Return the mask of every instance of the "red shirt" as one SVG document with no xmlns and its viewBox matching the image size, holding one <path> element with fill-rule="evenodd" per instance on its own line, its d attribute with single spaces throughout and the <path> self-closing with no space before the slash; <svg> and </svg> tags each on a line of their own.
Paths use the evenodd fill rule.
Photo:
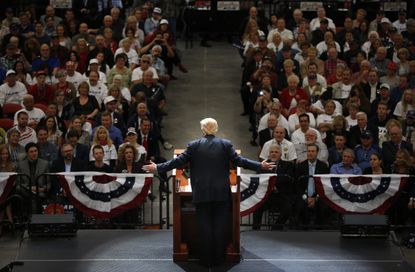
<svg viewBox="0 0 415 272">
<path fill-rule="evenodd" d="M 301 100 L 305 100 L 309 101 L 310 99 L 308 95 L 305 90 L 301 88 L 297 88 L 297 90 L 294 96 L 290 96 L 292 95 L 290 94 L 288 88 L 284 88 L 279 98 L 280 101 L 283 107 L 288 110 L 290 109 L 290 107 L 292 99 L 294 99 L 298 102 L 297 103 Z"/>
<path fill-rule="evenodd" d="M 30 94 L 34 97 L 34 103 L 37 104 L 43 104 L 47 106 L 48 105 L 53 102 L 55 93 L 55 89 L 51 85 L 45 84 L 43 88 L 40 88 L 38 84 L 32 86 L 30 86 L 28 92 Z"/>
</svg>

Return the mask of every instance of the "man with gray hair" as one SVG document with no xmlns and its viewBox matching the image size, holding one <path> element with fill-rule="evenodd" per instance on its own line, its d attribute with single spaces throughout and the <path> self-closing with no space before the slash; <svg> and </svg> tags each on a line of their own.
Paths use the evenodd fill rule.
<svg viewBox="0 0 415 272">
<path fill-rule="evenodd" d="M 230 141 L 216 136 L 218 129 L 218 125 L 215 119 L 211 118 L 206 118 L 200 121 L 202 132 L 204 136 L 197 140 L 190 142 L 186 149 L 183 153 L 169 161 L 159 164 L 151 163 L 142 167 L 146 172 L 165 172 L 175 168 L 182 167 L 189 163 L 190 167 L 190 172 L 191 184 L 193 195 L 193 202 L 196 207 L 196 218 L 198 226 L 198 235 L 200 239 L 201 259 L 202 264 L 209 267 L 215 264 L 221 264 L 224 260 L 225 250 L 227 243 L 226 235 L 230 213 L 231 197 L 229 174 L 231 163 L 236 166 L 250 169 L 255 171 L 272 169 L 273 165 L 265 161 L 261 163 L 241 157 L 237 154 Z"/>
<path fill-rule="evenodd" d="M 342 158 L 342 162 L 332 165 L 330 169 L 330 173 L 333 174 L 342 174 L 361 175 L 362 171 L 360 167 L 355 163 L 354 162 L 355 158 L 355 154 L 353 150 L 348 148 L 343 151 Z"/>
</svg>

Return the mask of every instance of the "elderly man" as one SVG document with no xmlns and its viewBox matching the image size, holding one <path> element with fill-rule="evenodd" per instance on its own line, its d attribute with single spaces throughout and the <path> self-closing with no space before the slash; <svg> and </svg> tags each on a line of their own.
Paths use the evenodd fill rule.
<svg viewBox="0 0 415 272">
<path fill-rule="evenodd" d="M 206 266 L 210 267 L 214 264 L 221 264 L 224 260 L 225 250 L 227 243 L 226 235 L 228 227 L 229 214 L 231 202 L 230 195 L 229 177 L 230 163 L 242 167 L 258 171 L 261 169 L 266 170 L 272 169 L 273 165 L 265 161 L 259 163 L 239 156 L 234 149 L 230 141 L 216 137 L 215 135 L 218 129 L 217 121 L 211 118 L 206 118 L 201 121 L 201 127 L 204 137 L 190 143 L 185 151 L 175 158 L 167 162 L 160 164 L 151 163 L 143 167 L 144 170 L 154 172 L 165 172 L 175 168 L 182 167 L 190 162 L 190 176 L 193 194 L 193 201 L 196 206 L 196 216 L 199 232 L 201 255 L 201 263 Z"/>
<path fill-rule="evenodd" d="M 27 90 L 24 84 L 16 80 L 16 72 L 13 70 L 8 70 L 6 74 L 6 82 L 1 85 L 0 86 L 0 106 L 4 106 L 4 104 L 9 103 L 20 104 L 22 100 L 24 95 L 27 94 Z"/>
<path fill-rule="evenodd" d="M 156 70 L 152 65 L 153 59 L 151 55 L 150 54 L 146 54 L 141 57 L 140 62 L 140 66 L 134 69 L 132 73 L 132 77 L 131 79 L 133 84 L 137 84 L 142 82 L 143 80 L 143 76 L 144 72 L 148 70 L 152 71 L 153 78 L 154 80 L 158 80 L 159 78 Z"/>
<path fill-rule="evenodd" d="M 282 160 L 287 161 L 293 161 L 297 159 L 297 157 L 294 144 L 286 139 L 285 138 L 286 132 L 285 128 L 281 126 L 278 126 L 274 129 L 273 138 L 265 143 L 260 153 L 259 158 L 262 160 L 266 160 L 268 157 L 270 145 L 277 145 L 281 147 L 282 153 Z"/>
<path fill-rule="evenodd" d="M 40 56 L 39 56 L 33 60 L 32 65 L 32 71 L 36 71 L 45 69 L 46 67 L 48 70 L 48 74 L 50 74 L 55 75 L 60 65 L 59 59 L 51 56 L 50 53 L 50 46 L 47 44 L 42 44 L 40 47 Z"/>
<path fill-rule="evenodd" d="M 65 69 L 66 67 L 67 76 L 66 81 L 71 83 L 76 87 L 74 88 L 78 89 L 79 84 L 84 81 L 87 81 L 87 78 L 85 77 L 80 73 L 76 71 L 75 63 L 71 61 L 67 61 L 66 64 Z"/>
<path fill-rule="evenodd" d="M 265 143 L 273 138 L 273 132 L 276 127 L 278 124 L 278 118 L 276 115 L 276 114 L 271 113 L 268 115 L 267 124 L 267 128 L 264 129 L 258 132 L 259 136 L 259 145 L 261 149 Z"/>
<path fill-rule="evenodd" d="M 146 35 L 152 35 L 157 28 L 162 16 L 161 14 L 162 14 L 161 8 L 157 7 L 156 6 L 153 10 L 152 15 L 150 18 L 147 18 L 144 24 L 144 31 Z"/>
<path fill-rule="evenodd" d="M 355 158 L 355 154 L 353 150 L 351 149 L 346 149 L 343 151 L 342 158 L 342 162 L 332 165 L 330 169 L 330 173 L 333 174 L 344 174 L 357 175 L 361 175 L 362 171 L 360 167 L 355 163 L 354 162 Z"/>
<path fill-rule="evenodd" d="M 318 148 L 318 152 L 317 157 L 318 159 L 326 164 L 328 164 L 328 150 L 326 145 L 322 142 L 317 142 L 317 133 L 313 130 L 309 129 L 305 134 L 305 142 L 304 144 L 300 143 L 294 145 L 296 150 L 297 158 L 297 163 L 301 163 L 307 159 L 308 146 L 312 145 L 316 145 Z"/>
<path fill-rule="evenodd" d="M 281 160 L 282 152 L 281 147 L 277 145 L 271 145 L 269 149 L 269 155 L 266 161 L 276 166 L 271 170 L 262 172 L 269 173 L 273 173 L 279 176 L 275 186 L 266 202 L 255 211 L 253 215 L 253 230 L 259 230 L 262 220 L 262 215 L 265 210 L 280 211 L 280 214 L 277 221 L 272 223 L 280 225 L 281 226 L 272 226 L 272 228 L 281 228 L 290 217 L 293 203 L 292 202 L 292 190 L 294 173 L 294 163 Z"/>
<path fill-rule="evenodd" d="M 361 136 L 362 132 L 368 130 L 372 133 L 375 145 L 376 144 L 378 144 L 379 140 L 379 132 L 378 127 L 368 123 L 367 114 L 363 112 L 358 112 L 356 115 L 357 121 L 357 125 L 354 126 L 350 128 L 351 139 L 350 140 L 350 146 L 354 147 L 355 146 L 359 144 L 361 144 Z"/>
</svg>

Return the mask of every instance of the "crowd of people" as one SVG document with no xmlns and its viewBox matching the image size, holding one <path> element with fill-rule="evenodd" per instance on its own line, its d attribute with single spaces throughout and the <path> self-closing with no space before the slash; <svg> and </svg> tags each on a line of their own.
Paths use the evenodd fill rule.
<svg viewBox="0 0 415 272">
<path fill-rule="evenodd" d="M 169 150 L 174 147 L 162 137 L 162 120 L 168 114 L 165 110 L 166 100 L 165 94 L 169 81 L 177 79 L 173 73 L 174 66 L 184 73 L 189 72 L 181 62 L 179 51 L 176 47 L 175 31 L 161 9 L 173 5 L 167 1 L 162 5 L 156 7 L 151 0 L 128 10 L 121 1 L 103 1 L 111 6 L 100 6 L 101 1 L 73 1 L 73 9 L 58 10 L 63 14 L 62 18 L 56 15 L 57 10 L 52 6 L 47 6 L 43 15 L 35 18 L 28 10 L 17 13 L 11 8 L 6 8 L 0 30 L 0 107 L 1 111 L 0 140 L 0 172 L 17 172 L 31 178 L 21 178 L 14 190 L 26 199 L 35 196 L 43 205 L 46 198 L 53 198 L 63 193 L 57 181 L 41 175 L 48 173 L 83 171 L 91 171 L 125 173 L 142 173 L 141 167 L 146 161 L 165 162 L 160 152 L 160 147 Z M 168 193 L 166 174 L 160 176 L 160 191 Z M 13 224 L 12 206 L 8 206 L 5 213 L 1 212 L 0 221 L 6 213 L 9 222 Z M 25 205 L 32 207 L 33 211 L 39 212 L 39 205 Z M 156 197 L 150 195 L 151 201 Z"/>
<path fill-rule="evenodd" d="M 252 145 L 259 146 L 258 159 L 276 162 L 275 173 L 296 178 L 299 182 L 280 183 L 265 206 L 254 215 L 254 227 L 259 228 L 263 209 L 276 206 L 280 211 L 279 223 L 284 224 L 290 217 L 303 224 L 309 223 L 310 214 L 315 213 L 319 223 L 330 217 L 330 211 L 318 198 L 311 176 L 315 174 L 383 174 L 387 173 L 414 174 L 413 156 L 415 140 L 415 20 L 407 18 L 403 9 L 393 15 L 398 19 L 392 23 L 380 9 L 373 21 L 368 21 L 366 11 L 360 8 L 353 17 L 345 17 L 343 26 L 337 26 L 322 7 L 318 8 L 314 19 L 308 20 L 298 8 L 293 11 L 292 16 L 272 14 L 269 20 L 258 14 L 258 9 L 251 7 L 247 18 L 241 23 L 240 36 L 243 65 L 241 96 L 245 115 L 249 117 Z M 39 182 L 35 186 L 29 182 L 15 189 L 19 192 L 36 194 L 40 197 L 59 194 L 62 190 L 50 179 L 37 177 L 49 172 L 89 171 L 139 173 L 144 161 L 164 162 L 159 145 L 168 150 L 174 147 L 162 137 L 162 120 L 167 114 L 165 92 L 170 80 L 178 79 L 173 75 L 174 68 L 187 72 L 175 42 L 175 21 L 163 14 L 163 9 L 150 1 L 127 11 L 121 1 L 108 1 L 112 6 L 102 6 L 100 1 L 74 1 L 73 9 L 64 9 L 62 18 L 55 14 L 56 10 L 51 6 L 45 7 L 45 14 L 37 18 L 25 10 L 17 13 L 11 8 L 6 9 L 0 30 L 0 87 L 1 124 L 0 131 L 0 171 L 22 173 Z M 389 212 L 395 225 L 406 223 L 413 205 L 412 182 L 408 184 Z M 168 193 L 166 175 L 160 175 L 160 190 Z M 9 221 L 13 223 L 12 208 L 8 207 L 5 213 Z"/>
<path fill-rule="evenodd" d="M 244 111 L 241 115 L 249 117 L 252 145 L 259 146 L 258 159 L 273 161 L 277 166 L 273 171 L 282 176 L 267 203 L 254 214 L 254 228 L 259 228 L 263 209 L 279 210 L 278 224 L 285 224 L 290 217 L 297 224 L 308 224 L 312 219 L 321 224 L 328 223 L 333 214 L 319 198 L 311 177 L 315 174 L 405 174 L 414 175 L 415 111 L 415 19 L 407 19 L 405 9 L 389 14 L 394 20 L 387 18 L 383 10 L 378 11 L 374 20 L 368 21 L 368 15 L 364 9 L 358 9 L 354 15 L 345 17 L 342 25 L 335 25 L 335 20 L 327 16 L 324 7 L 318 7 L 314 18 L 307 20 L 300 9 L 293 10 L 292 15 L 271 14 L 269 21 L 259 14 L 257 8 L 252 7 L 240 30 L 240 53 L 244 61 L 241 88 L 241 95 Z M 408 182 L 397 201 L 393 204 L 388 213 L 393 224 L 406 224 L 413 206 L 414 182 Z"/>
</svg>

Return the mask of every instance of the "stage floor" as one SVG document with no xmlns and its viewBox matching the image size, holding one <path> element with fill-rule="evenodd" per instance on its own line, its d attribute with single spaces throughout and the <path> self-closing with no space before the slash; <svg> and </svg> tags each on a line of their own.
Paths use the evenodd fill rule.
<svg viewBox="0 0 415 272">
<path fill-rule="evenodd" d="M 23 266 L 15 266 L 13 271 L 57 271 L 61 272 L 72 271 L 80 272 L 85 271 L 103 272 L 108 271 L 209 271 L 198 265 L 197 259 L 186 263 L 173 263 L 172 258 L 172 230 L 79 230 L 76 237 L 68 238 L 24 238 L 17 256 L 17 261 L 25 262 Z M 221 267 L 215 267 L 210 271 L 316 271 L 320 272 L 327 271 L 377 271 L 412 271 L 404 264 L 400 248 L 392 243 L 389 239 L 352 239 L 341 238 L 339 232 L 319 232 L 311 231 L 305 232 L 285 231 L 247 231 L 241 233 L 241 240 L 243 260 L 238 264 L 228 264 Z"/>
</svg>

